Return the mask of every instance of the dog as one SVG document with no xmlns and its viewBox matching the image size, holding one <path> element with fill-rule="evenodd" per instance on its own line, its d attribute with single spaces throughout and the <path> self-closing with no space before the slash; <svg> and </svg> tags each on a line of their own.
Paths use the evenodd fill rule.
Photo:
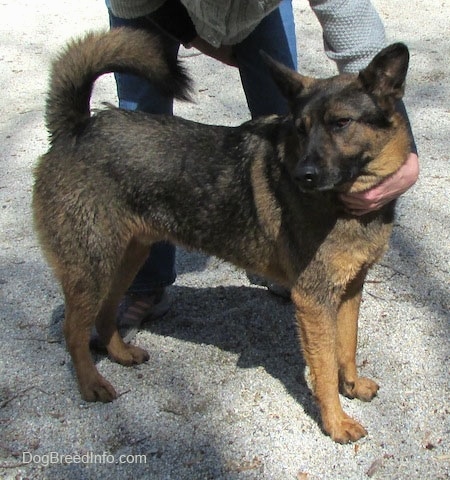
<svg viewBox="0 0 450 480">
<path fill-rule="evenodd" d="M 362 425 L 342 411 L 339 394 L 369 402 L 377 393 L 378 385 L 370 379 L 358 376 L 355 360 L 360 299 L 367 271 L 386 251 L 393 224 L 395 200 L 376 211 L 358 217 L 346 211 L 339 199 L 339 193 L 367 191 L 395 172 L 404 162 L 410 150 L 410 140 L 404 119 L 396 110 L 396 103 L 403 95 L 409 57 L 408 48 L 399 42 L 384 49 L 357 75 L 344 74 L 324 79 L 309 78 L 284 66 L 262 53 L 276 84 L 289 103 L 290 113 L 284 116 L 273 115 L 248 121 L 237 127 L 205 125 L 177 117 L 131 112 L 109 106 L 92 116 L 90 110 L 90 99 L 94 81 L 105 72 L 128 72 L 145 77 L 167 94 L 184 100 L 190 97 L 190 79 L 179 62 L 170 61 L 155 37 L 143 31 L 120 29 L 89 34 L 71 42 L 53 63 L 46 106 L 46 120 L 51 146 L 36 165 L 33 198 L 34 223 L 43 249 L 65 295 L 64 335 L 76 372 L 83 400 L 109 402 L 117 397 L 113 386 L 97 372 L 88 346 L 94 324 L 111 358 L 123 365 L 139 364 L 149 359 L 146 351 L 123 341 L 116 329 L 116 313 L 120 300 L 145 259 L 153 242 L 166 240 L 183 247 L 200 250 L 272 280 L 291 290 L 302 351 L 310 370 L 313 392 L 320 409 L 323 431 L 340 443 L 355 441 L 368 434 Z"/>
</svg>

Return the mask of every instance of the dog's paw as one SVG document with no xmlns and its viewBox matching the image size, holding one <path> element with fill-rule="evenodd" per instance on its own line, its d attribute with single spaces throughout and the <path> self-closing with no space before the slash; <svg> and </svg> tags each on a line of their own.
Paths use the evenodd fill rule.
<svg viewBox="0 0 450 480">
<path fill-rule="evenodd" d="M 335 442 L 343 444 L 356 441 L 367 435 L 367 432 L 363 426 L 358 422 L 345 414 L 341 418 L 335 419 L 331 422 L 324 422 L 324 429 Z"/>
<path fill-rule="evenodd" d="M 149 358 L 148 352 L 141 348 L 133 345 L 128 344 L 124 344 L 124 348 L 121 348 L 120 351 L 109 351 L 110 357 L 116 362 L 120 364 L 125 366 L 129 366 L 139 364 L 146 362 Z"/>
<path fill-rule="evenodd" d="M 111 401 L 117 398 L 117 394 L 113 386 L 103 377 L 99 374 L 97 374 L 91 378 L 80 380 L 80 390 L 81 396 L 85 401 L 92 402 L 100 401 L 106 403 Z"/>
<path fill-rule="evenodd" d="M 370 401 L 376 396 L 379 389 L 379 385 L 371 379 L 363 377 L 358 377 L 356 381 L 352 382 L 342 382 L 341 387 L 341 393 L 349 398 L 356 398 L 363 401 Z"/>
</svg>

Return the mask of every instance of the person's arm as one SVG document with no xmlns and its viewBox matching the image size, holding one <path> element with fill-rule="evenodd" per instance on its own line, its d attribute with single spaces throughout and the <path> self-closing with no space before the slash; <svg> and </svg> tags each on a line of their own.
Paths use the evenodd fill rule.
<svg viewBox="0 0 450 480">
<path fill-rule="evenodd" d="M 322 28 L 324 50 L 328 58 L 335 62 L 340 73 L 357 73 L 368 65 L 372 58 L 382 49 L 386 46 L 385 29 L 380 17 L 374 7 L 369 0 L 309 0 L 310 5 Z"/>
</svg>

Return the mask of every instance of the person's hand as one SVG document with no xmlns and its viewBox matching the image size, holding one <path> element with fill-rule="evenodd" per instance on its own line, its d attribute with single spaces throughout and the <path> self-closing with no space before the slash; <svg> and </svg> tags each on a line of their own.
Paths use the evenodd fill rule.
<svg viewBox="0 0 450 480">
<path fill-rule="evenodd" d="M 410 153 L 405 163 L 392 175 L 376 186 L 366 191 L 357 193 L 341 194 L 340 197 L 346 208 L 351 214 L 360 216 L 379 209 L 392 200 L 398 197 L 409 189 L 417 180 L 419 173 L 419 163 L 418 156 L 414 153 Z"/>
<path fill-rule="evenodd" d="M 232 66 L 237 66 L 235 59 L 234 60 L 233 50 L 231 46 L 221 46 L 217 48 L 213 46 L 201 38 L 197 36 L 187 45 L 184 45 L 188 48 L 191 47 L 195 48 L 206 55 L 220 61 L 225 64 Z"/>
</svg>

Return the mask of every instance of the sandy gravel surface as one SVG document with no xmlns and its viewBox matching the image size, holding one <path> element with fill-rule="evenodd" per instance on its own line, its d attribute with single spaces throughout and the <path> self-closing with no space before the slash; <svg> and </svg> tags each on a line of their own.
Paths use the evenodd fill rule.
<svg viewBox="0 0 450 480">
<path fill-rule="evenodd" d="M 11 479 L 275 479 L 444 479 L 450 476 L 449 302 L 450 88 L 450 5 L 447 0 L 375 0 L 392 41 L 403 40 L 411 47 L 411 66 L 406 100 L 422 160 L 421 181 L 401 199 L 391 248 L 381 265 L 373 270 L 366 287 L 361 318 L 359 361 L 362 372 L 381 383 L 380 395 L 369 404 L 343 399 L 345 410 L 366 425 L 370 435 L 355 445 L 338 445 L 322 434 L 317 423 L 317 411 L 304 379 L 304 366 L 295 337 L 292 306 L 271 297 L 264 289 L 249 285 L 244 273 L 220 261 L 195 254 L 179 253 L 179 278 L 170 291 L 174 306 L 168 316 L 137 335 L 136 342 L 150 352 L 150 362 L 129 370 L 101 356 L 95 357 L 99 368 L 123 395 L 110 405 L 81 402 L 61 333 L 61 294 L 40 254 L 30 220 L 30 196 L 33 164 L 47 148 L 43 111 L 49 61 L 69 37 L 108 24 L 102 0 L 53 1 L 49 0 L 0 0 L 0 141 L 1 159 L 0 190 L 0 339 L 0 478 Z M 210 123 L 236 124 L 249 117 L 236 73 L 188 50 L 183 52 L 196 83 L 196 104 L 176 106 L 179 115 Z M 297 19 L 300 70 L 310 75 L 329 75 L 335 70 L 322 53 L 320 29 L 305 0 L 294 0 Z M 106 77 L 96 89 L 95 103 L 115 100 L 113 81 Z"/>
</svg>

